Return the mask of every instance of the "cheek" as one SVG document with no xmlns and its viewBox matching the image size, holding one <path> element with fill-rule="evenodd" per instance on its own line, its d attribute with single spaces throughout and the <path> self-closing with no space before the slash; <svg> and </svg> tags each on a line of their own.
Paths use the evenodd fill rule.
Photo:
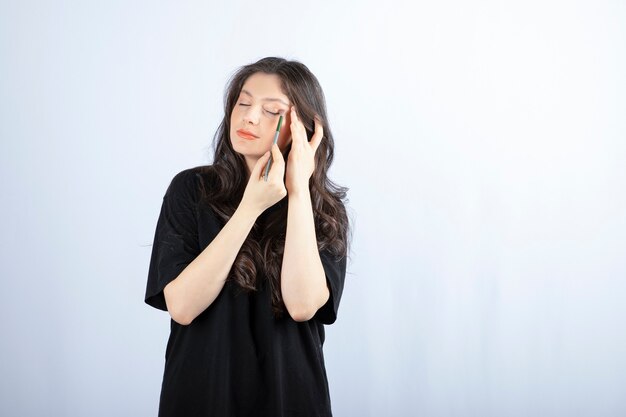
<svg viewBox="0 0 626 417">
<path fill-rule="evenodd" d="M 238 110 L 236 109 L 231 113 L 230 120 L 230 127 L 231 131 L 235 131 L 237 129 L 241 127 L 241 118 L 240 111 L 236 111 Z"/>
<path fill-rule="evenodd" d="M 289 126 L 283 126 L 280 131 L 278 142 L 279 144 L 279 148 L 284 149 L 288 146 L 291 141 L 291 132 Z"/>
<path fill-rule="evenodd" d="M 237 106 L 237 104 L 233 109 L 231 113 L 231 118 L 230 116 L 231 124 L 233 121 L 237 121 L 241 120 L 243 109 L 241 106 Z"/>
</svg>

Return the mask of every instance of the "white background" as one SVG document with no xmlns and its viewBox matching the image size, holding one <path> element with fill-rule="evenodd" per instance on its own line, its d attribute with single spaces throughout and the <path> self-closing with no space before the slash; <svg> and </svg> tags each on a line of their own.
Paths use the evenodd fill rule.
<svg viewBox="0 0 626 417">
<path fill-rule="evenodd" d="M 270 55 L 300 60 L 316 74 L 325 92 L 337 152 L 330 176 L 348 188 L 354 238 L 338 322 L 327 327 L 326 362 L 335 416 L 626 416 L 626 260 L 626 4 L 622 1 L 487 1 L 358 2 L 22 1 L 0 2 L 0 155 L 1 191 L 0 416 L 156 416 L 170 316 L 143 303 L 151 244 L 162 197 L 171 178 L 183 169 L 211 162 L 210 145 L 223 114 L 222 101 L 226 80 L 240 66 Z"/>
</svg>

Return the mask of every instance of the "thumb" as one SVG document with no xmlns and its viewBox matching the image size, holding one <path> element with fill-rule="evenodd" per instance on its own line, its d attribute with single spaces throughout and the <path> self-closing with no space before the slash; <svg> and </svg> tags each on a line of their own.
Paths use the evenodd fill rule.
<svg viewBox="0 0 626 417">
<path fill-rule="evenodd" d="M 260 157 L 257 161 L 255 165 L 251 174 L 252 179 L 253 178 L 257 178 L 258 179 L 261 175 L 261 173 L 264 169 L 268 160 L 269 160 L 270 151 L 268 151 Z"/>
</svg>

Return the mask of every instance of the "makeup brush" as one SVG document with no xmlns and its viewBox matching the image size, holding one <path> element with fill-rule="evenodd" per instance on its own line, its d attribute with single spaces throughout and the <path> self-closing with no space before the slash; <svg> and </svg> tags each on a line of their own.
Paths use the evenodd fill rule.
<svg viewBox="0 0 626 417">
<path fill-rule="evenodd" d="M 282 113 L 279 119 L 274 138 L 272 146 L 277 143 L 278 138 L 281 126 L 282 124 L 283 116 Z M 272 161 L 272 155 L 270 151 L 270 157 L 266 166 L 265 172 L 264 175 L 264 181 L 266 181 L 267 183 L 268 175 Z"/>
</svg>

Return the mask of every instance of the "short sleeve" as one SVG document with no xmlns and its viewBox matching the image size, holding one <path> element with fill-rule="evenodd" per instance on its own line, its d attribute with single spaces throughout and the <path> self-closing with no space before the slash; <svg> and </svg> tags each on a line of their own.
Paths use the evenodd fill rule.
<svg viewBox="0 0 626 417">
<path fill-rule="evenodd" d="M 163 290 L 167 284 L 176 278 L 200 253 L 198 237 L 197 212 L 197 196 L 195 186 L 195 174 L 188 169 L 177 174 L 171 182 L 163 198 L 162 204 L 156 227 L 150 260 L 146 291 L 144 301 L 150 306 L 167 311 Z"/>
<path fill-rule="evenodd" d="M 330 295 L 327 301 L 316 313 L 313 318 L 327 325 L 332 324 L 336 321 L 338 308 L 343 290 L 346 272 L 346 266 L 347 260 L 345 255 L 341 260 L 327 250 L 321 250 L 320 257 L 325 273 L 327 282 L 329 287 Z"/>
</svg>

